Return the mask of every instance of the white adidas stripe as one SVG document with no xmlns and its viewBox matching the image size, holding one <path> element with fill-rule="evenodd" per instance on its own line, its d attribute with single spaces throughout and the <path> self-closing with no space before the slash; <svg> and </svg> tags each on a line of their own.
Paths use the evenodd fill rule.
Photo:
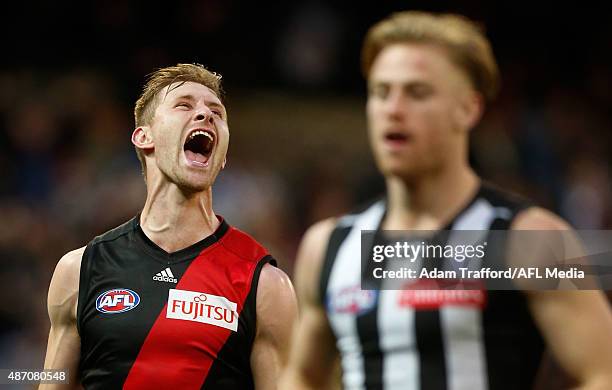
<svg viewBox="0 0 612 390">
<path fill-rule="evenodd" d="M 155 276 L 162 278 L 162 277 L 166 278 L 173 279 L 175 278 L 170 268 L 168 266 L 166 269 L 161 271 L 162 272 L 158 272 Z"/>
</svg>

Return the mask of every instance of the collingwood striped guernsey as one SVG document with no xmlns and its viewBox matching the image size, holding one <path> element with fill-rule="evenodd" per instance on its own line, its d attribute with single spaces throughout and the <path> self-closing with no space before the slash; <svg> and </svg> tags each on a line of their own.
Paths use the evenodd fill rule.
<svg viewBox="0 0 612 390">
<path fill-rule="evenodd" d="M 471 296 L 468 301 L 445 300 L 443 296 L 437 301 L 421 305 L 401 290 L 361 290 L 360 235 L 361 230 L 378 230 L 385 213 L 385 201 L 378 201 L 361 213 L 342 217 L 331 235 L 321 273 L 320 294 L 342 359 L 343 383 L 345 389 L 436 390 L 528 389 L 532 387 L 545 345 L 528 310 L 526 297 L 519 291 L 478 291 L 478 297 Z M 472 200 L 450 223 L 445 230 L 504 230 L 509 228 L 515 215 L 529 205 L 484 183 Z"/>
</svg>

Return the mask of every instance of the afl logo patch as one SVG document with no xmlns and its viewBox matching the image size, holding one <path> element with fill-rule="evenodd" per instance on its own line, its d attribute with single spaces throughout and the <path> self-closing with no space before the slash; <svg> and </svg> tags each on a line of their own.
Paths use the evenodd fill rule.
<svg viewBox="0 0 612 390">
<path fill-rule="evenodd" d="M 136 292 L 129 289 L 113 289 L 100 294 L 96 300 L 96 308 L 99 312 L 111 314 L 115 314 L 125 312 L 134 309 L 140 303 L 140 297 Z"/>
<path fill-rule="evenodd" d="M 330 312 L 340 314 L 352 314 L 359 315 L 371 310 L 375 307 L 377 300 L 377 291 L 373 290 L 362 290 L 358 284 L 357 286 L 346 287 L 337 292 L 330 293 L 327 298 L 327 307 Z"/>
</svg>

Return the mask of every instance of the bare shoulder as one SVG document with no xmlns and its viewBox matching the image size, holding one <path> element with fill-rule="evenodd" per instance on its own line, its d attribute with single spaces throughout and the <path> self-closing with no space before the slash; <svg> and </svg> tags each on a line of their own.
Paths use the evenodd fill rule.
<svg viewBox="0 0 612 390">
<path fill-rule="evenodd" d="M 317 287 L 329 239 L 337 223 L 337 219 L 331 218 L 319 222 L 311 226 L 305 233 L 299 247 L 296 260 L 295 279 L 298 296 L 301 301 L 314 302 L 318 300 L 318 294 Z"/>
<path fill-rule="evenodd" d="M 282 295 L 282 296 L 294 294 L 291 280 L 285 272 L 278 268 L 269 264 L 265 264 L 262 269 L 259 279 L 257 295 L 258 301 L 259 301 L 260 296 L 267 297 L 270 293 L 274 296 Z"/>
<path fill-rule="evenodd" d="M 81 247 L 66 254 L 61 258 L 57 264 L 50 284 L 48 296 L 48 308 L 52 321 L 60 317 L 73 319 L 76 318 L 76 306 L 78 297 L 79 281 L 81 262 L 85 247 Z"/>
<path fill-rule="evenodd" d="M 337 218 L 329 218 L 318 222 L 309 227 L 306 231 L 303 237 L 302 242 L 302 247 L 306 244 L 316 245 L 317 243 L 321 244 L 325 244 L 331 233 L 335 227 L 337 223 Z"/>
<path fill-rule="evenodd" d="M 58 282 L 59 286 L 57 287 L 68 287 L 76 284 L 78 289 L 78 284 L 82 257 L 86 247 L 81 247 L 65 254 L 59 261 L 56 266 L 53 277 L 52 286 L 54 281 Z"/>
<path fill-rule="evenodd" d="M 571 228 L 569 224 L 559 216 L 552 212 L 543 208 L 537 207 L 530 207 L 519 213 L 515 218 L 511 226 L 511 229 L 516 230 L 570 230 Z"/>
<path fill-rule="evenodd" d="M 297 304 L 294 291 L 293 286 L 287 274 L 280 269 L 269 264 L 265 264 L 261 271 L 257 291 L 256 307 L 257 315 L 258 333 L 264 332 L 268 334 L 278 332 L 278 334 L 283 334 L 289 332 L 297 315 Z"/>
</svg>

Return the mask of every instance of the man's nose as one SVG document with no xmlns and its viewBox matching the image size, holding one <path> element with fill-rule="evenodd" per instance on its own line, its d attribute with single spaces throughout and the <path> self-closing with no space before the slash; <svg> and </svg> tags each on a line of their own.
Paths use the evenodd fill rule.
<svg viewBox="0 0 612 390">
<path fill-rule="evenodd" d="M 200 122 L 200 121 L 212 123 L 212 113 L 213 112 L 201 110 L 203 111 L 198 112 L 195 118 L 196 121 Z"/>
<path fill-rule="evenodd" d="M 385 102 L 384 106 L 386 113 L 392 116 L 400 116 L 404 115 L 405 111 L 407 108 L 407 100 L 404 94 L 399 90 L 395 90 L 390 93 Z"/>
</svg>

